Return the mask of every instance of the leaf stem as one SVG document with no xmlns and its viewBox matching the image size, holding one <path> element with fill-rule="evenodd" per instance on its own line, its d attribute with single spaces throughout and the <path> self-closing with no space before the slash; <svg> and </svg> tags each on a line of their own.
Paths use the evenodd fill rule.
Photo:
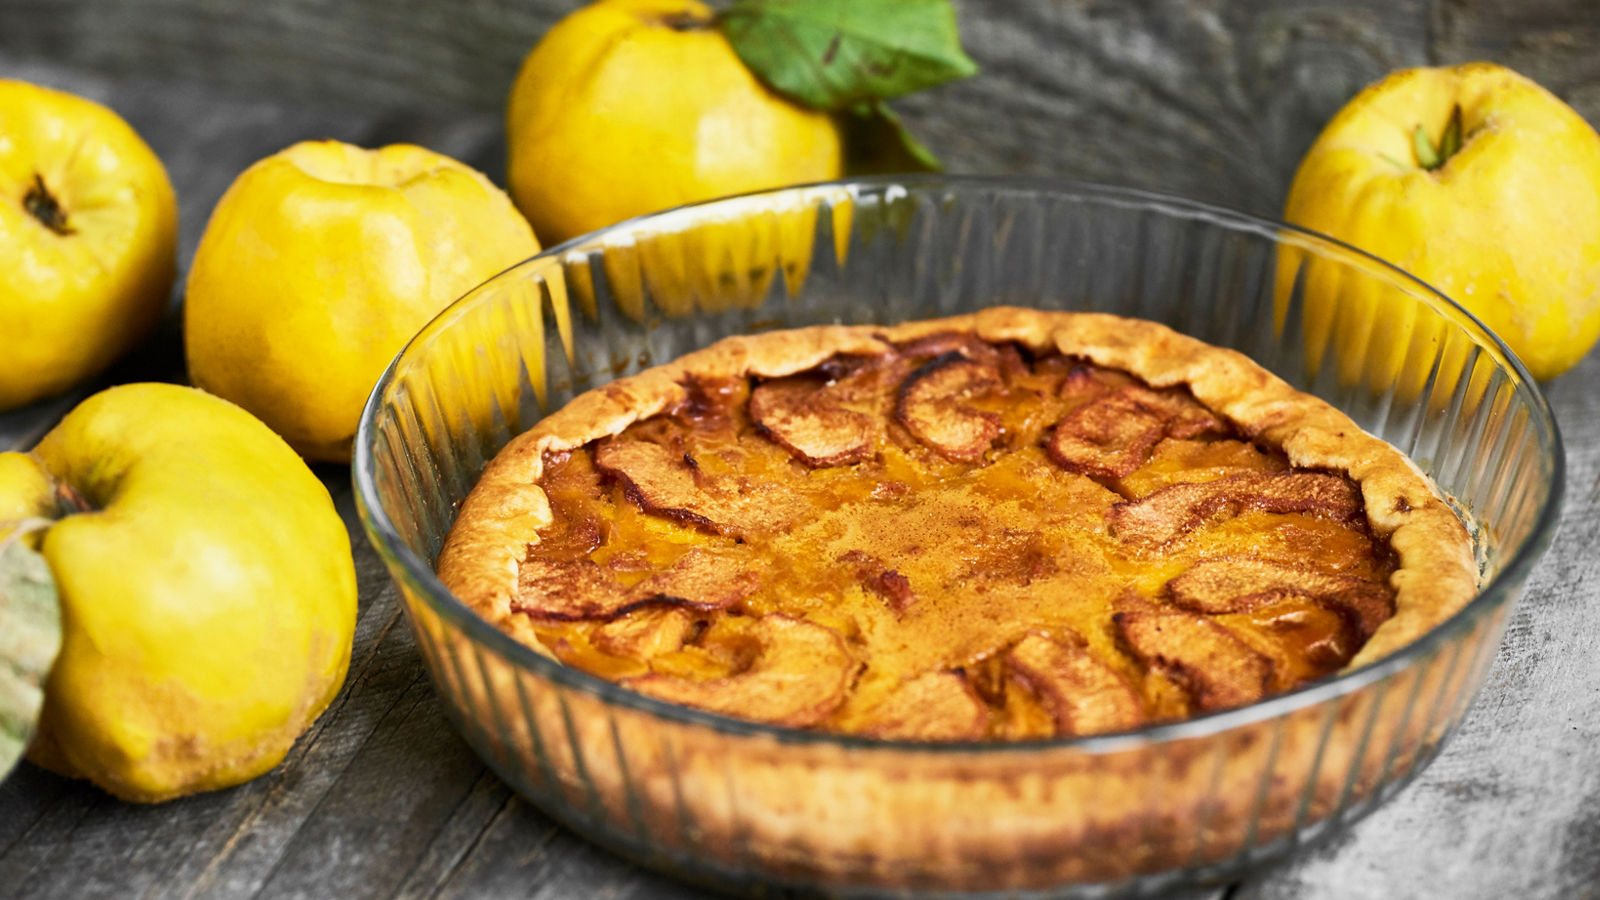
<svg viewBox="0 0 1600 900">
<path fill-rule="evenodd" d="M 8 529 L 0 539 L 0 555 L 11 545 L 18 542 L 31 533 L 43 530 L 54 524 L 53 520 L 43 517 L 34 516 L 0 523 L 0 527 Z"/>
<path fill-rule="evenodd" d="M 661 17 L 658 22 L 662 25 L 674 31 L 683 32 L 708 30 L 716 26 L 718 14 L 711 17 L 700 16 L 686 12 L 679 12 Z"/>
<path fill-rule="evenodd" d="M 1431 171 L 1439 167 L 1440 161 L 1436 151 L 1428 137 L 1424 126 L 1420 124 L 1415 127 L 1412 137 L 1413 148 L 1419 164 L 1423 169 Z"/>
<path fill-rule="evenodd" d="M 1462 149 L 1464 138 L 1460 104 L 1455 104 L 1438 145 L 1434 145 L 1429 138 L 1424 125 L 1418 124 L 1412 134 L 1412 144 L 1418 163 L 1424 170 L 1434 171 L 1440 168 Z"/>
<path fill-rule="evenodd" d="M 1451 118 L 1441 139 L 1440 150 L 1441 162 L 1446 161 L 1457 153 L 1461 149 L 1462 141 L 1462 129 L 1461 110 L 1459 104 L 1453 107 Z"/>
</svg>

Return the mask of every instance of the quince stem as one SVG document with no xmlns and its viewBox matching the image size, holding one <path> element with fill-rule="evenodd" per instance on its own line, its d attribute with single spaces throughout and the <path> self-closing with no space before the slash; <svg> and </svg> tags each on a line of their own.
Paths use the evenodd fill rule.
<svg viewBox="0 0 1600 900">
<path fill-rule="evenodd" d="M 1462 148 L 1463 130 L 1460 105 L 1456 103 L 1437 147 L 1431 142 L 1423 125 L 1417 125 L 1412 135 L 1412 141 L 1419 165 L 1427 171 L 1434 171 L 1441 167 Z"/>
<path fill-rule="evenodd" d="M 56 487 L 57 503 L 63 516 L 94 511 L 93 505 L 82 494 L 65 482 L 59 482 Z"/>
<path fill-rule="evenodd" d="M 714 19 L 702 16 L 689 12 L 681 12 L 667 15 L 659 19 L 660 24 L 674 31 L 683 32 L 709 30 L 714 24 Z"/>
<path fill-rule="evenodd" d="M 32 185 L 25 195 L 23 201 L 26 211 L 54 233 L 64 236 L 74 233 L 67 220 L 67 215 L 57 199 L 48 189 L 39 173 L 35 173 Z"/>
</svg>

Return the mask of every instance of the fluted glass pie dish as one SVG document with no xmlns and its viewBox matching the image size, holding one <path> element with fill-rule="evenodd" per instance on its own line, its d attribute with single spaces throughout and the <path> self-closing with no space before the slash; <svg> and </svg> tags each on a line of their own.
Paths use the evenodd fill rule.
<svg viewBox="0 0 1600 900">
<path fill-rule="evenodd" d="M 1552 536 L 1562 487 L 1562 449 L 1547 406 L 1520 363 L 1468 313 L 1406 274 L 1321 236 L 1198 204 L 1135 192 L 1049 181 L 931 178 L 850 182 L 765 192 L 639 218 L 552 249 L 494 278 L 440 314 L 396 360 L 372 394 L 357 437 L 355 476 L 364 525 L 395 578 L 434 682 L 461 732 L 507 782 L 568 826 L 643 863 L 736 891 L 768 883 L 847 896 L 964 895 L 1100 896 L 1221 878 L 1334 832 L 1384 801 L 1440 750 L 1478 691 L 1522 582 Z M 826 323 L 889 323 L 960 313 L 997 304 L 1110 312 L 1158 321 L 1205 341 L 1242 351 L 1298 388 L 1322 397 L 1410 456 L 1456 505 L 1474 536 L 1484 587 L 1471 604 L 1408 647 L 1375 663 L 1250 706 L 1122 734 L 1002 744 L 879 741 L 754 724 L 651 699 L 546 658 L 478 617 L 439 583 L 432 567 L 460 503 L 489 459 L 516 434 L 581 392 L 735 333 Z"/>
</svg>

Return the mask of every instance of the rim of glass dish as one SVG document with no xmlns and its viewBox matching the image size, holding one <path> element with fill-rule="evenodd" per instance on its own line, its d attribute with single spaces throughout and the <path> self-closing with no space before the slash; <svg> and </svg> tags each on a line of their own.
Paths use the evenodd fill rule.
<svg viewBox="0 0 1600 900">
<path fill-rule="evenodd" d="M 1558 520 L 1565 490 L 1565 453 L 1558 427 L 1545 396 L 1518 357 L 1470 311 L 1419 278 L 1359 248 L 1309 229 L 1211 204 L 1146 190 L 1047 177 L 963 175 L 909 175 L 851 178 L 755 191 L 681 206 L 638 216 L 555 245 L 494 275 L 440 312 L 389 364 L 366 401 L 357 430 L 352 472 L 359 513 L 370 541 L 394 571 L 396 563 L 434 612 L 458 627 L 473 642 L 561 686 L 584 691 L 602 700 L 681 724 L 705 727 L 738 737 L 768 737 L 783 743 L 829 745 L 849 750 L 936 754 L 1015 754 L 1069 749 L 1091 754 L 1107 754 L 1171 741 L 1206 737 L 1282 716 L 1355 692 L 1404 669 L 1465 629 L 1498 603 L 1513 584 L 1521 583 L 1547 548 Z M 1004 742 L 925 742 L 881 739 L 791 728 L 746 720 L 654 699 L 537 653 L 477 614 L 443 585 L 430 565 L 407 547 L 378 501 L 371 449 L 377 411 L 399 368 L 422 338 L 433 339 L 435 323 L 454 314 L 486 285 L 544 260 L 560 266 L 560 258 L 578 247 L 652 223 L 743 200 L 832 189 L 848 190 L 853 198 L 888 193 L 897 188 L 1041 194 L 1096 203 L 1148 209 L 1162 215 L 1207 222 L 1223 229 L 1257 234 L 1283 245 L 1286 233 L 1301 239 L 1292 243 L 1314 253 L 1330 248 L 1364 261 L 1452 307 L 1504 361 L 1530 399 L 1540 444 L 1550 445 L 1551 486 L 1527 540 L 1463 608 L 1408 645 L 1372 663 L 1245 706 L 1115 733 Z"/>
</svg>

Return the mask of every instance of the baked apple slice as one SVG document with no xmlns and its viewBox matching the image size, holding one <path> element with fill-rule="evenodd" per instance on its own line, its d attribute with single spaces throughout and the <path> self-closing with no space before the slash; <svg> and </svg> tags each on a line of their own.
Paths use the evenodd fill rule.
<svg viewBox="0 0 1600 900">
<path fill-rule="evenodd" d="M 1225 426 L 1214 414 L 1183 389 L 1170 389 L 1156 390 L 1137 384 L 1124 389 L 1123 393 L 1148 413 L 1161 419 L 1165 436 L 1180 439 L 1187 439 L 1210 433 L 1221 433 L 1226 431 Z"/>
<path fill-rule="evenodd" d="M 930 358 L 949 356 L 957 356 L 984 363 L 996 363 L 1001 352 L 993 345 L 969 333 L 947 331 L 930 334 L 896 345 L 897 352 L 905 359 Z"/>
<path fill-rule="evenodd" d="M 1347 616 L 1365 641 L 1393 612 L 1391 592 L 1382 585 L 1356 575 L 1321 573 L 1308 567 L 1258 557 L 1241 555 L 1211 558 L 1198 562 L 1188 571 L 1170 580 L 1166 586 L 1167 595 L 1174 605 L 1197 613 L 1218 614 L 1254 611 L 1292 596 L 1303 596 Z"/>
<path fill-rule="evenodd" d="M 1149 667 L 1163 674 L 1186 690 L 1200 712 L 1227 709 L 1251 703 L 1266 695 L 1274 669 L 1271 660 L 1246 644 L 1226 628 L 1202 616 L 1179 612 L 1168 613 L 1139 610 L 1117 612 L 1112 617 L 1123 638 L 1135 655 Z"/>
<path fill-rule="evenodd" d="M 1006 653 L 1006 662 L 1053 714 L 1058 735 L 1085 735 L 1127 730 L 1139 726 L 1145 719 L 1142 700 L 1123 676 L 1095 658 L 1085 647 L 1073 640 L 1059 641 L 1035 633 L 1027 635 Z"/>
<path fill-rule="evenodd" d="M 625 679 L 622 683 L 648 696 L 729 716 L 793 727 L 807 727 L 822 721 L 842 704 L 860 666 L 839 636 L 830 628 L 781 614 L 769 614 L 751 624 L 746 633 L 757 645 L 747 668 L 730 675 L 702 680 L 659 673 Z"/>
<path fill-rule="evenodd" d="M 614 439 L 599 443 L 594 454 L 595 467 L 600 473 L 621 482 L 629 499 L 647 513 L 674 520 L 711 532 L 743 539 L 755 534 L 781 532 L 807 507 L 800 496 L 771 484 L 741 477 L 704 475 L 692 456 L 650 441 Z"/>
<path fill-rule="evenodd" d="M 588 557 L 566 560 L 530 556 L 519 567 L 519 597 L 512 605 L 512 611 L 543 618 L 562 620 L 615 617 L 650 603 L 676 604 L 704 610 L 726 609 L 734 606 L 760 588 L 760 577 L 746 562 L 697 547 L 689 549 L 672 567 L 626 588 L 610 568 L 601 566 Z"/>
<path fill-rule="evenodd" d="M 949 459 L 960 462 L 979 461 L 1000 433 L 1000 418 L 997 414 L 976 409 L 961 402 L 1000 389 L 1003 384 L 996 364 L 972 360 L 957 351 L 950 351 L 935 358 L 914 371 L 902 384 L 898 394 L 895 412 L 896 418 L 919 442 Z"/>
<path fill-rule="evenodd" d="M 872 455 L 876 434 L 873 420 L 864 414 L 844 408 L 827 388 L 813 379 L 787 378 L 762 383 L 752 391 L 748 407 L 751 417 L 766 434 L 798 460 L 813 468 L 840 466 L 858 462 Z"/>
<path fill-rule="evenodd" d="M 1096 477 L 1119 478 L 1131 473 L 1147 461 L 1154 446 L 1164 435 L 1164 421 L 1144 409 L 1124 391 L 1118 391 L 1090 402 L 1073 410 L 1055 427 L 1046 445 L 1047 452 L 1054 462 L 1069 471 Z"/>
<path fill-rule="evenodd" d="M 1147 463 L 1153 448 L 1162 437 L 1189 438 L 1211 431 L 1221 431 L 1224 427 L 1207 409 L 1185 394 L 1172 391 L 1156 391 L 1135 383 L 1113 392 L 1102 394 L 1070 412 L 1054 430 L 1045 448 L 1053 460 L 1067 470 L 1096 477 L 1122 478 Z"/>
<path fill-rule="evenodd" d="M 635 599 L 609 571 L 586 557 L 570 560 L 554 559 L 530 556 L 518 567 L 518 596 L 511 604 L 511 611 L 541 618 L 567 620 L 616 616 L 636 605 Z"/>
<path fill-rule="evenodd" d="M 681 649 L 694 626 L 695 616 L 688 609 L 678 606 L 657 605 L 639 609 L 601 625 L 595 630 L 592 640 L 596 647 L 611 655 L 647 661 L 653 657 Z"/>
<path fill-rule="evenodd" d="M 884 739 L 936 741 L 979 740 L 986 734 L 988 719 L 988 708 L 964 676 L 956 672 L 936 671 L 922 674 L 907 680 L 868 714 L 861 727 L 862 733 Z"/>
<path fill-rule="evenodd" d="M 1279 473 L 1237 475 L 1206 482 L 1173 484 L 1139 499 L 1114 505 L 1107 518 L 1113 534 L 1125 542 L 1143 549 L 1163 549 L 1209 522 L 1224 520 L 1252 510 L 1274 513 L 1300 513 L 1346 522 L 1360 522 L 1363 511 L 1359 489 L 1345 477 L 1317 472 L 1288 471 Z"/>
<path fill-rule="evenodd" d="M 715 521 L 709 514 L 718 512 L 712 498 L 699 484 L 694 468 L 685 459 L 684 454 L 674 452 L 663 445 L 647 441 L 623 440 L 607 440 L 597 446 L 594 453 L 595 466 L 602 474 L 620 480 L 630 500 L 646 512 L 716 531 L 723 531 L 728 523 Z"/>
</svg>

